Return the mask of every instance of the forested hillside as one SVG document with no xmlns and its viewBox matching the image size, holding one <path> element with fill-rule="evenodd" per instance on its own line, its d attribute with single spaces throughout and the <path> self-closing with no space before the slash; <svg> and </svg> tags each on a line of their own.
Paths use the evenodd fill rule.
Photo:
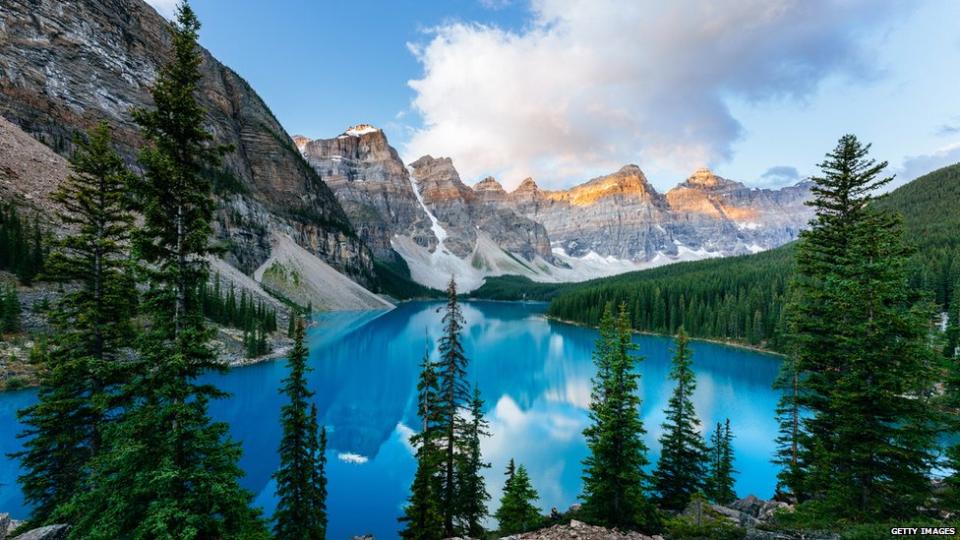
<svg viewBox="0 0 960 540">
<path fill-rule="evenodd" d="M 692 336 L 739 341 L 776 350 L 782 347 L 783 309 L 786 288 L 793 271 L 794 243 L 756 255 L 678 264 L 572 285 L 562 290 L 553 299 L 548 313 L 557 318 L 595 325 L 599 322 L 602 306 L 609 301 L 626 303 L 631 312 L 633 327 L 637 330 L 673 334 L 682 324 Z M 960 280 L 960 212 L 957 207 L 960 196 L 960 163 L 930 173 L 878 199 L 875 206 L 901 213 L 904 218 L 908 240 L 915 250 L 910 262 L 911 283 L 917 290 L 928 294 L 946 309 L 953 290 Z M 498 292 L 504 293 L 502 283 Z"/>
</svg>

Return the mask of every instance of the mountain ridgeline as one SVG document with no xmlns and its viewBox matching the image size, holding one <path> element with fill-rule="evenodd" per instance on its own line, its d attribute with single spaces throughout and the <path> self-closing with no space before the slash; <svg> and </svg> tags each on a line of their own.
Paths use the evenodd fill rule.
<svg viewBox="0 0 960 540">
<path fill-rule="evenodd" d="M 693 336 L 741 342 L 779 350 L 784 344 L 785 321 L 783 312 L 788 286 L 795 269 L 794 243 L 776 249 L 749 256 L 685 263 L 576 284 L 553 287 L 493 280 L 475 293 L 479 296 L 507 298 L 520 296 L 520 289 L 531 298 L 552 298 L 549 314 L 554 317 L 592 325 L 599 323 L 600 307 L 606 302 L 625 302 L 631 309 L 633 328 L 643 331 L 672 334 L 682 325 Z M 960 281 L 960 216 L 956 209 L 956 201 L 960 199 L 960 163 L 931 172 L 873 201 L 876 208 L 898 213 L 903 217 L 907 239 L 913 250 L 908 266 L 911 287 L 919 294 L 926 294 L 946 311 Z"/>
<path fill-rule="evenodd" d="M 656 191 L 639 167 L 633 164 L 566 190 L 542 190 L 532 178 L 525 179 L 510 193 L 493 177 L 487 177 L 470 187 L 462 180 L 451 158 L 426 155 L 405 166 L 380 129 L 362 123 L 334 138 L 313 140 L 299 135 L 292 138 L 303 155 L 334 192 L 353 225 L 381 264 L 389 265 L 423 285 L 440 289 L 451 274 L 456 276 L 464 291 L 475 290 L 491 276 L 523 276 L 540 283 L 574 282 L 682 261 L 755 253 L 776 247 L 793 240 L 812 215 L 804 203 L 810 196 L 809 181 L 781 189 L 759 189 L 719 177 L 707 169 L 700 169 L 664 195 Z"/>
</svg>

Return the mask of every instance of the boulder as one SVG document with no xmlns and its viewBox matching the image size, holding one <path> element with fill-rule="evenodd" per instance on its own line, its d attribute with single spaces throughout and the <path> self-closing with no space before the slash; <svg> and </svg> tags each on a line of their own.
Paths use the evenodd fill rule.
<svg viewBox="0 0 960 540">
<path fill-rule="evenodd" d="M 8 513 L 0 513 L 0 540 L 6 538 L 8 531 L 12 530 L 10 526 L 11 524 L 11 519 Z"/>
<path fill-rule="evenodd" d="M 69 532 L 69 525 L 59 524 L 37 528 L 22 534 L 11 540 L 62 540 L 66 539 Z"/>
<path fill-rule="evenodd" d="M 768 521 L 772 519 L 777 511 L 781 510 L 792 511 L 793 507 L 789 504 L 785 502 L 772 500 L 770 501 L 765 501 L 761 507 L 756 517 L 761 521 Z"/>
<path fill-rule="evenodd" d="M 731 508 L 755 517 L 759 515 L 761 509 L 766 502 L 751 494 L 744 498 L 735 501 L 728 506 Z"/>
</svg>

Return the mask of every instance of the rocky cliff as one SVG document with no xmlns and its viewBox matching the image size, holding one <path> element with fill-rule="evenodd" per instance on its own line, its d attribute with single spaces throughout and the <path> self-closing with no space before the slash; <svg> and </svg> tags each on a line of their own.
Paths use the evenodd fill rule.
<svg viewBox="0 0 960 540">
<path fill-rule="evenodd" d="M 665 200 L 649 183 L 637 165 L 628 165 L 613 174 L 597 178 L 565 191 L 542 191 L 532 179 L 525 180 L 518 189 L 509 195 L 507 203 L 529 218 L 543 224 L 556 247 L 572 257 L 582 257 L 591 253 L 629 260 L 648 260 L 655 253 L 676 254 L 676 248 L 664 226 L 670 221 L 669 209 Z"/>
<path fill-rule="evenodd" d="M 567 256 L 577 258 L 596 255 L 641 263 L 664 263 L 672 260 L 744 254 L 772 248 L 794 239 L 812 216 L 812 210 L 803 203 L 810 197 L 809 182 L 778 190 L 748 188 L 743 184 L 718 177 L 707 169 L 698 169 L 692 176 L 665 194 L 658 193 L 649 183 L 638 166 L 628 165 L 610 175 L 596 178 L 568 190 L 556 191 L 541 190 L 532 178 L 524 180 L 517 189 L 498 203 L 510 207 L 545 226 L 555 248 Z"/>
<path fill-rule="evenodd" d="M 519 214 L 510 207 L 502 204 L 505 194 L 499 184 L 492 178 L 478 184 L 479 192 L 463 183 L 450 158 L 435 158 L 427 155 L 410 164 L 416 184 L 424 203 L 448 233 L 444 244 L 452 253 L 462 258 L 474 252 L 479 232 L 485 233 L 503 249 L 528 261 L 532 260 L 538 255 L 547 260 L 552 260 L 550 241 L 543 225 Z"/>
<path fill-rule="evenodd" d="M 130 110 L 151 105 L 149 89 L 171 48 L 167 22 L 142 0 L 6 0 L 0 4 L 0 115 L 63 155 L 70 154 L 72 136 L 104 119 L 113 127 L 118 147 L 133 166 L 141 140 Z M 221 199 L 214 230 L 229 249 L 228 261 L 249 274 L 270 257 L 270 231 L 282 232 L 338 270 L 368 284 L 373 276 L 372 255 L 358 236 L 328 187 L 304 160 L 268 107 L 241 77 L 205 52 L 200 100 L 208 113 L 207 124 L 217 142 L 234 146 L 221 170 L 210 171 Z"/>
<path fill-rule="evenodd" d="M 397 256 L 391 245 L 391 239 L 396 235 L 408 235 L 418 244 L 431 250 L 436 247 L 437 239 L 430 229 L 430 220 L 414 193 L 408 172 L 396 150 L 389 145 L 383 131 L 368 125 L 362 124 L 351 128 L 335 138 L 312 140 L 301 135 L 294 136 L 293 141 L 308 162 L 333 192 L 359 235 L 371 249 L 378 259 L 390 262 Z"/>
</svg>

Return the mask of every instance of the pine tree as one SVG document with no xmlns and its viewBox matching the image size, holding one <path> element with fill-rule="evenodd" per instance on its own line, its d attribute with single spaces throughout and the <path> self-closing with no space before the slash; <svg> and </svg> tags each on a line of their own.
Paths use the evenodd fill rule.
<svg viewBox="0 0 960 540">
<path fill-rule="evenodd" d="M 654 532 L 660 527 L 658 514 L 644 492 L 645 476 L 642 469 L 649 463 L 646 457 L 647 448 L 641 438 L 645 432 L 639 413 L 640 400 L 637 395 L 639 374 L 633 369 L 638 359 L 630 353 L 635 349 L 625 306 L 621 306 L 619 316 L 614 318 L 612 305 L 605 306 L 594 354 L 594 362 L 597 368 L 591 395 L 590 416 L 592 423 L 584 432 L 590 452 L 584 463 L 583 512 L 589 521 L 602 526 Z"/>
<path fill-rule="evenodd" d="M 310 516 L 311 528 L 318 532 L 320 540 L 325 538 L 328 520 L 326 507 L 327 491 L 326 466 L 327 432 L 325 426 L 319 426 L 316 404 L 311 404 L 310 417 L 309 421 L 314 430 L 309 450 L 314 465 L 310 481 L 311 492 L 310 494 L 314 502 Z"/>
<path fill-rule="evenodd" d="M 450 537 L 458 534 L 459 507 L 458 502 L 457 470 L 459 457 L 464 450 L 464 421 L 460 414 L 460 410 L 469 403 L 470 395 L 465 380 L 468 361 L 465 355 L 460 339 L 460 333 L 465 324 L 458 302 L 455 281 L 451 278 L 447 291 L 447 306 L 443 317 L 444 331 L 439 344 L 440 357 L 436 365 L 438 385 L 436 404 L 440 424 L 437 440 L 442 449 L 441 468 L 441 487 L 439 507 L 443 515 L 444 535 Z"/>
<path fill-rule="evenodd" d="M 781 364 L 779 373 L 773 387 L 781 392 L 776 411 L 779 432 L 776 439 L 777 449 L 773 462 L 781 467 L 778 473 L 777 491 L 782 495 L 787 495 L 799 501 L 804 499 L 802 484 L 804 466 L 801 460 L 801 438 L 804 437 L 799 396 L 801 386 L 800 375 L 795 366 L 797 362 L 791 357 L 786 357 Z"/>
<path fill-rule="evenodd" d="M 536 528 L 542 523 L 543 519 L 534 503 L 538 500 L 539 496 L 532 486 L 524 465 L 516 467 L 512 458 L 505 473 L 507 477 L 500 502 L 500 506 L 495 515 L 499 525 L 498 534 L 504 536 L 526 532 Z"/>
<path fill-rule="evenodd" d="M 960 280 L 954 285 L 953 292 L 953 296 L 951 300 L 947 314 L 948 319 L 946 331 L 946 339 L 943 353 L 946 358 L 956 358 L 960 353 Z"/>
<path fill-rule="evenodd" d="M 676 340 L 676 346 L 670 378 L 677 382 L 665 413 L 667 418 L 663 425 L 663 433 L 659 440 L 661 447 L 661 453 L 653 479 L 658 501 L 661 507 L 676 511 L 683 510 L 693 494 L 702 489 L 705 475 L 706 455 L 706 446 L 699 431 L 700 423 L 694 409 L 692 398 L 696 385 L 695 376 L 691 367 L 691 355 L 686 334 L 681 328 Z"/>
<path fill-rule="evenodd" d="M 487 515 L 486 502 L 491 498 L 485 487 L 485 481 L 481 473 L 482 469 L 491 467 L 488 463 L 483 462 L 480 446 L 482 437 L 489 436 L 489 425 L 483 416 L 483 401 L 478 387 L 474 387 L 473 395 L 469 404 L 470 418 L 465 427 L 464 434 L 464 452 L 459 457 L 457 475 L 458 501 L 458 511 L 463 531 L 472 538 L 482 538 L 485 534 L 482 523 Z"/>
<path fill-rule="evenodd" d="M 820 166 L 824 175 L 815 179 L 813 206 L 817 212 L 810 229 L 802 233 L 797 252 L 797 272 L 792 288 L 793 301 L 789 307 L 792 345 L 801 388 L 797 398 L 804 414 L 800 451 L 803 496 L 817 500 L 819 510 L 836 518 L 863 521 L 912 517 L 930 494 L 929 472 L 935 455 L 935 409 L 931 405 L 934 361 L 927 340 L 933 313 L 929 305 L 916 302 L 909 296 L 905 263 L 907 255 L 899 217 L 873 209 L 871 192 L 893 179 L 881 176 L 886 165 L 868 158 L 870 145 L 862 145 L 853 135 L 845 135 Z"/>
<path fill-rule="evenodd" d="M 151 322 L 138 342 L 139 356 L 133 380 L 123 390 L 131 402 L 118 422 L 104 433 L 108 449 L 94 462 L 89 491 L 70 502 L 78 517 L 70 534 L 79 538 L 264 538 L 268 534 L 258 512 L 250 508 L 252 495 L 240 487 L 239 445 L 228 440 L 228 426 L 210 420 L 208 402 L 224 395 L 214 387 L 197 379 L 209 370 L 220 369 L 208 344 L 212 334 L 206 324 L 196 295 L 199 284 L 207 281 L 213 202 L 208 170 L 216 166 L 225 149 L 210 145 L 211 135 L 203 128 L 206 114 L 196 100 L 203 58 L 197 43 L 199 22 L 185 1 L 179 5 L 176 23 L 170 26 L 173 58 L 161 69 L 152 91 L 155 109 L 134 111 L 147 145 L 139 157 L 145 176 L 133 185 L 132 191 L 144 223 L 134 236 L 135 250 L 144 263 L 140 268 L 150 286 L 144 297 L 144 310 Z"/>
<path fill-rule="evenodd" d="M 324 539 L 326 530 L 324 464 L 325 430 L 321 433 L 318 428 L 315 407 L 309 407 L 309 401 L 313 394 L 307 387 L 306 373 L 311 370 L 307 365 L 308 352 L 304 344 L 304 323 L 298 320 L 294 337 L 294 344 L 288 360 L 289 374 L 284 380 L 281 391 L 289 400 L 281 409 L 283 433 L 279 448 L 280 466 L 275 475 L 278 501 L 274 517 L 273 535 L 277 540 Z"/>
<path fill-rule="evenodd" d="M 0 332 L 9 333 L 18 333 L 21 328 L 21 306 L 16 287 L 11 284 L 6 290 L 2 297 L 3 305 L 3 315 L 1 322 Z"/>
<path fill-rule="evenodd" d="M 123 369 L 118 361 L 119 353 L 133 333 L 130 324 L 136 291 L 127 274 L 128 241 L 132 225 L 132 215 L 126 208 L 124 198 L 131 175 L 112 146 L 109 128 L 102 122 L 90 134 L 88 140 L 78 137 L 75 142 L 77 149 L 71 159 L 72 172 L 52 195 L 63 207 L 62 220 L 76 231 L 56 242 L 47 266 L 47 280 L 64 285 L 77 285 L 66 292 L 50 315 L 57 334 L 53 347 L 41 357 L 41 384 L 38 403 L 19 412 L 20 419 L 28 428 L 19 436 L 26 439 L 24 451 L 18 454 L 25 472 L 19 479 L 26 498 L 34 506 L 30 522 L 39 526 L 56 519 L 70 519 L 59 509 L 81 489 L 91 460 L 100 450 L 103 429 L 116 412 L 116 388 L 124 379 Z"/>
<path fill-rule="evenodd" d="M 440 425 L 439 411 L 437 405 L 437 376 L 434 364 L 430 358 L 426 352 L 421 363 L 418 385 L 418 415 L 422 421 L 421 430 L 411 438 L 411 442 L 416 448 L 417 467 L 409 500 L 399 521 L 406 526 L 400 533 L 401 537 L 408 540 L 438 540 L 444 538 L 443 529 L 443 518 L 440 508 L 440 495 L 439 468 L 441 456 L 438 440 Z"/>
<path fill-rule="evenodd" d="M 708 475 L 705 484 L 705 493 L 710 500 L 722 505 L 727 505 L 736 500 L 733 475 L 736 471 L 733 466 L 733 454 L 732 441 L 733 437 L 729 418 L 723 423 L 718 422 L 710 441 L 708 471 Z"/>
</svg>

